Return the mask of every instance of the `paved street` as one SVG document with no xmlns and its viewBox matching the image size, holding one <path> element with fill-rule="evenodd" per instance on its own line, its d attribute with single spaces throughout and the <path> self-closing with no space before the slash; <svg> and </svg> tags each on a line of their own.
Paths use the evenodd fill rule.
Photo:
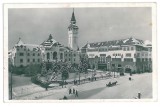
<svg viewBox="0 0 160 107">
<path fill-rule="evenodd" d="M 55 93 L 45 97 L 40 98 L 43 99 L 59 99 L 63 97 L 65 94 L 68 98 L 69 99 L 133 99 L 136 97 L 137 97 L 138 92 L 141 92 L 142 96 L 142 98 L 146 99 L 151 98 L 152 98 L 152 73 L 146 73 L 142 74 L 136 74 L 132 76 L 132 81 L 128 81 L 129 75 L 123 77 L 111 79 L 95 81 L 90 83 L 83 84 L 78 86 L 74 86 L 77 90 L 78 90 L 78 94 L 79 94 L 78 98 L 75 98 L 75 95 L 71 94 L 70 96 L 68 93 L 68 89 L 72 87 L 74 87 L 72 86 L 67 86 L 67 88 L 61 90 L 64 90 L 62 91 L 59 90 L 59 92 Z M 107 83 L 110 81 L 116 81 L 116 80 L 118 81 L 118 85 L 111 87 L 106 87 L 106 83 Z"/>
</svg>

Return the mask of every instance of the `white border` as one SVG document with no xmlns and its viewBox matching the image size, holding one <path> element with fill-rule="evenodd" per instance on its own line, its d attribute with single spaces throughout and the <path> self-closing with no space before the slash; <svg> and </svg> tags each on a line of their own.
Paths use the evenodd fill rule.
<svg viewBox="0 0 160 107">
<path fill-rule="evenodd" d="M 41 103 L 54 102 L 107 102 L 105 101 L 114 102 L 120 102 L 125 101 L 139 102 L 146 101 L 144 102 L 153 101 L 157 101 L 157 82 L 158 84 L 157 77 L 157 49 L 156 24 L 156 3 L 73 3 L 53 4 L 44 4 L 38 3 L 40 4 L 4 4 L 4 63 L 4 101 L 7 102 L 21 102 L 19 103 L 26 102 L 37 102 Z M 108 99 L 98 100 L 100 99 L 92 100 L 70 100 L 66 101 L 62 100 L 8 100 L 8 8 L 72 8 L 74 7 L 78 8 L 89 7 L 152 7 L 152 48 L 153 64 L 152 62 L 153 68 L 152 78 L 153 90 L 153 99 L 143 99 L 139 100 L 131 99 Z"/>
</svg>

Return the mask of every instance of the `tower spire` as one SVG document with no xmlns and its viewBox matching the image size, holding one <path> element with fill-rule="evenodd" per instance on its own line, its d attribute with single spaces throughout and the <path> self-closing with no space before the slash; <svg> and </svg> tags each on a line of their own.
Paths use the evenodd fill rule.
<svg viewBox="0 0 160 107">
<path fill-rule="evenodd" d="M 71 19 L 71 23 L 75 24 L 76 22 L 76 21 L 74 13 L 74 7 L 73 10 Z"/>
</svg>

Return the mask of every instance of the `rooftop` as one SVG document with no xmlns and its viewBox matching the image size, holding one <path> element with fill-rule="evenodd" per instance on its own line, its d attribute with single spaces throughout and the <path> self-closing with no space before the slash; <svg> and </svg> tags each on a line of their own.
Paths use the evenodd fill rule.
<svg viewBox="0 0 160 107">
<path fill-rule="evenodd" d="M 85 48 L 90 47 L 92 48 L 105 46 L 109 47 L 112 46 L 112 47 L 116 46 L 127 45 L 143 45 L 141 46 L 145 45 L 143 40 L 138 39 L 131 37 L 130 38 L 118 40 L 113 40 L 109 41 L 101 42 L 87 43 L 84 47 L 81 48 Z"/>
</svg>

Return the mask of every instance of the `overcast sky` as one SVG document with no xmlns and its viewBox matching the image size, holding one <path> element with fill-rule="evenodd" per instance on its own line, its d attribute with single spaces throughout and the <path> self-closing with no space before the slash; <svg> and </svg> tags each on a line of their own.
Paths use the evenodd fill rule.
<svg viewBox="0 0 160 107">
<path fill-rule="evenodd" d="M 131 8 L 126 7 L 126 8 L 117 7 L 115 8 L 75 8 L 75 15 L 77 23 L 77 25 L 79 28 L 79 33 L 78 37 L 79 45 L 80 47 L 84 46 L 87 42 L 93 42 L 113 40 L 123 39 L 126 38 L 133 37 L 144 40 L 150 40 L 150 42 L 152 37 L 151 20 L 151 8 L 147 7 Z M 50 9 L 9 9 L 8 18 L 9 24 L 9 49 L 11 49 L 18 40 L 20 36 L 22 40 L 23 41 L 28 44 L 40 44 L 45 40 L 48 38 L 49 34 L 52 34 L 54 39 L 64 45 L 67 45 L 68 41 L 68 33 L 67 28 L 69 25 L 72 13 L 72 8 L 52 8 Z"/>
</svg>

